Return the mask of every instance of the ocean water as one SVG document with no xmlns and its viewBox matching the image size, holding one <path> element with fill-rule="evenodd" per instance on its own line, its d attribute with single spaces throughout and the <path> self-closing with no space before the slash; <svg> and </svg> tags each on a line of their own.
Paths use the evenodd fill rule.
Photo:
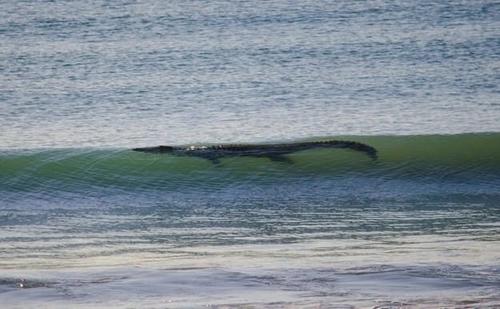
<svg viewBox="0 0 500 309">
<path fill-rule="evenodd" d="M 299 308 L 500 307 L 500 3 L 493 1 L 157 1 L 25 1 L 0 1 L 0 303 L 3 308 L 151 308 L 238 307 Z M 297 142 L 327 139 L 353 140 L 377 148 L 378 159 L 345 149 L 314 149 L 289 154 L 292 163 L 271 161 L 267 158 L 226 157 L 218 164 L 199 158 L 133 152 L 130 148 L 161 145 Z"/>
</svg>

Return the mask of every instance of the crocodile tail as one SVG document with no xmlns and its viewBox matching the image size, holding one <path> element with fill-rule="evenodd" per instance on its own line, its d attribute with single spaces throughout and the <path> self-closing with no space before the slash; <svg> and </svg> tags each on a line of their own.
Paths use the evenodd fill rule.
<svg viewBox="0 0 500 309">
<path fill-rule="evenodd" d="M 322 141 L 316 142 L 314 143 L 324 145 L 328 147 L 341 148 L 351 149 L 357 151 L 363 152 L 364 153 L 374 160 L 378 158 L 377 154 L 377 150 L 373 147 L 369 145 L 362 143 L 353 141 L 333 140 L 328 140 L 326 141 Z"/>
</svg>

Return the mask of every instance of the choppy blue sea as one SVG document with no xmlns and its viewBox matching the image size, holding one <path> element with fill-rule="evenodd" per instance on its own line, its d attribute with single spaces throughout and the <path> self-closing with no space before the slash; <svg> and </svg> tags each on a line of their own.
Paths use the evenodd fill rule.
<svg viewBox="0 0 500 309">
<path fill-rule="evenodd" d="M 299 308 L 500 307 L 500 3 L 489 0 L 465 1 L 190 1 L 0 1 L 0 303 L 2 308 L 153 308 L 236 307 Z M 134 152 L 131 148 L 144 146 L 237 143 L 288 143 L 331 139 L 357 141 L 377 149 L 377 159 L 349 149 L 313 149 L 287 154 L 288 161 L 277 162 L 265 157 L 227 157 L 216 164 L 203 158 Z"/>
</svg>

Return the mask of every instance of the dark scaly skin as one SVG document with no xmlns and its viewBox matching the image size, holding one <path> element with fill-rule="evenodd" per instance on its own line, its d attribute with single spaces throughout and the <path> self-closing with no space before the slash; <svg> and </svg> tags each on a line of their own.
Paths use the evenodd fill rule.
<svg viewBox="0 0 500 309">
<path fill-rule="evenodd" d="M 330 140 L 331 141 L 304 142 L 280 144 L 227 144 L 207 146 L 163 146 L 140 148 L 135 148 L 132 150 L 137 151 L 151 153 L 166 153 L 183 156 L 192 156 L 199 157 L 211 160 L 216 164 L 221 157 L 234 156 L 266 157 L 276 161 L 283 161 L 290 162 L 289 158 L 283 156 L 294 152 L 318 148 L 337 148 L 348 149 L 364 153 L 373 159 L 377 159 L 377 150 L 370 146 L 359 142 Z"/>
</svg>

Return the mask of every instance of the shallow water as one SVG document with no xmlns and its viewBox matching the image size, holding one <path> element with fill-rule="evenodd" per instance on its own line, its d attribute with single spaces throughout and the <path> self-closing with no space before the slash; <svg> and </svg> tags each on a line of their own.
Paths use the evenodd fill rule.
<svg viewBox="0 0 500 309">
<path fill-rule="evenodd" d="M 140 153 L 125 149 L 106 149 L 8 150 L 1 153 L 0 265 L 1 269 L 0 297 L 7 306 L 44 304 L 51 307 L 161 307 L 226 306 L 349 306 L 362 307 L 385 306 L 497 306 L 500 299 L 499 257 L 500 141 L 499 134 L 465 134 L 459 135 L 368 137 L 350 137 L 373 145 L 379 151 L 377 160 L 349 149 L 311 150 L 290 155 L 293 163 L 273 162 L 266 158 L 224 158 L 218 165 L 199 158 Z"/>
<path fill-rule="evenodd" d="M 31 1 L 0 3 L 0 302 L 4 308 L 46 307 L 51 308 L 186 308 L 210 306 L 269 307 L 493 307 L 500 306 L 500 184 L 499 5 L 491 1 L 419 1 L 350 2 L 304 1 L 298 4 L 277 0 L 263 2 L 227 1 L 150 1 Z M 360 152 L 338 149 L 313 149 L 288 155 L 293 163 L 273 162 L 266 158 L 229 157 L 217 164 L 198 158 L 139 153 L 129 148 L 142 146 L 246 142 L 251 143 L 309 141 L 329 139 L 355 140 L 377 148 L 376 161 Z"/>
</svg>

